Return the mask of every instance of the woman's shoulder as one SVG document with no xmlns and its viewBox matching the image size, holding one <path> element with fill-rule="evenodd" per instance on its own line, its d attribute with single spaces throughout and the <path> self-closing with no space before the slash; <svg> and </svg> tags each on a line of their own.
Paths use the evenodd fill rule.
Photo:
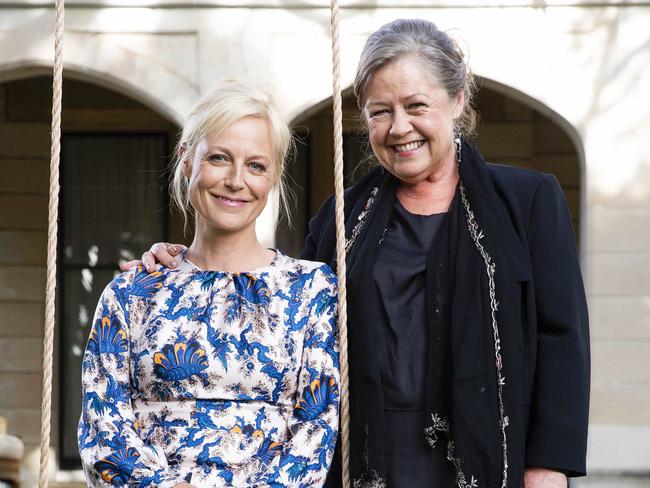
<svg viewBox="0 0 650 488">
<path fill-rule="evenodd" d="M 106 286 L 104 292 L 104 296 L 109 296 L 114 295 L 125 299 L 129 297 L 138 296 L 145 298 L 150 298 L 166 284 L 168 274 L 177 273 L 174 269 L 167 268 L 161 265 L 157 265 L 153 271 L 148 271 L 142 266 L 137 266 L 127 271 L 116 274 L 112 280 Z"/>
<path fill-rule="evenodd" d="M 488 163 L 488 170 L 491 178 L 498 192 L 503 195 L 509 200 L 516 200 L 521 205 L 527 205 L 532 203 L 536 199 L 550 197 L 554 197 L 561 193 L 561 187 L 557 179 L 554 175 L 524 168 L 501 164 Z"/>
<path fill-rule="evenodd" d="M 336 275 L 329 265 L 323 262 L 311 260 L 295 258 L 282 254 L 280 259 L 277 260 L 277 266 L 292 271 L 297 272 L 302 275 L 309 275 L 335 281 L 336 279 Z"/>
<path fill-rule="evenodd" d="M 382 182 L 385 177 L 384 170 L 378 165 L 370 169 L 368 173 L 352 186 L 349 187 L 344 190 L 344 197 L 346 212 L 352 207 L 357 200 L 366 197 L 367 193 L 372 190 Z M 316 215 L 333 214 L 335 205 L 335 194 L 331 194 L 323 202 Z"/>
<path fill-rule="evenodd" d="M 496 182 L 500 182 L 507 186 L 516 185 L 523 185 L 526 187 L 537 186 L 546 179 L 553 176 L 551 175 L 534 170 L 505 164 L 488 163 L 487 165 L 490 176 Z"/>
</svg>

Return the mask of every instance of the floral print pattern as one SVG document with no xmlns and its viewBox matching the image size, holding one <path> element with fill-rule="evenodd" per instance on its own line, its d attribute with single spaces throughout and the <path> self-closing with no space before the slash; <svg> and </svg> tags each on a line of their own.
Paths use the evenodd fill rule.
<svg viewBox="0 0 650 488">
<path fill-rule="evenodd" d="M 336 277 L 325 264 L 292 259 L 277 252 L 273 264 L 250 273 L 230 273 L 201 270 L 184 258 L 177 269 L 159 268 L 151 274 L 140 268 L 121 274 L 108 285 L 100 298 L 83 361 L 83 406 L 78 433 L 82 463 L 89 486 L 170 487 L 184 480 L 198 487 L 279 487 L 322 486 L 334 451 L 338 424 L 338 349 L 336 325 Z"/>
</svg>

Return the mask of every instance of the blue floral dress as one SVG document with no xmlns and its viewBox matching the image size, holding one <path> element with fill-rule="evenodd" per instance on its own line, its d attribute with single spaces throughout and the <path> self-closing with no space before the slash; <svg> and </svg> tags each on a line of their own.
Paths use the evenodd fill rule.
<svg viewBox="0 0 650 488">
<path fill-rule="evenodd" d="M 83 406 L 78 435 L 82 463 L 89 486 L 168 487 L 185 480 L 198 487 L 322 487 L 336 444 L 338 421 L 338 358 L 336 320 L 336 278 L 325 264 L 293 259 L 278 252 L 272 264 L 249 273 L 203 272 L 185 258 L 175 270 L 163 268 L 148 274 L 142 267 L 120 275 L 107 286 L 99 301 L 83 362 Z"/>
</svg>

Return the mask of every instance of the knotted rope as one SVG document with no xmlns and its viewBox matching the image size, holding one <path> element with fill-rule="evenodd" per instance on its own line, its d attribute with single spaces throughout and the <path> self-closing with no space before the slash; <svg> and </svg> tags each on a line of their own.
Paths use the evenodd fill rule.
<svg viewBox="0 0 650 488">
<path fill-rule="evenodd" d="M 339 7 L 338 0 L 331 0 L 331 30 L 332 52 L 333 97 L 334 161 L 336 243 L 338 290 L 338 317 L 340 360 L 340 428 L 342 475 L 343 488 L 350 488 L 349 461 L 350 454 L 349 407 L 349 378 L 348 355 L 347 322 L 345 240 L 343 163 L 342 128 L 342 100 L 340 84 L 339 16 Z"/>
<path fill-rule="evenodd" d="M 44 336 L 41 425 L 39 488 L 47 488 L 48 482 L 51 406 L 52 380 L 53 345 L 55 321 L 55 305 L 57 257 L 57 231 L 59 196 L 59 172 L 61 125 L 61 114 L 63 59 L 64 5 L 64 0 L 55 0 L 55 46 L 53 76 L 53 93 L 51 135 L 51 150 L 48 217 L 47 270 Z"/>
</svg>

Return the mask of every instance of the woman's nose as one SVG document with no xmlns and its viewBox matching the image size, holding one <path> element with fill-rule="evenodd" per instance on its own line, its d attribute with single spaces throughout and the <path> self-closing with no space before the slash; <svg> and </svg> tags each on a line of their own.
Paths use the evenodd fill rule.
<svg viewBox="0 0 650 488">
<path fill-rule="evenodd" d="M 411 131 L 412 127 L 409 115 L 403 110 L 394 110 L 390 131 L 390 135 L 395 137 L 399 137 L 404 135 Z"/>
<path fill-rule="evenodd" d="M 225 185 L 232 190 L 239 190 L 243 188 L 243 168 L 236 164 L 233 164 L 230 168 L 230 170 L 225 181 Z"/>
</svg>

